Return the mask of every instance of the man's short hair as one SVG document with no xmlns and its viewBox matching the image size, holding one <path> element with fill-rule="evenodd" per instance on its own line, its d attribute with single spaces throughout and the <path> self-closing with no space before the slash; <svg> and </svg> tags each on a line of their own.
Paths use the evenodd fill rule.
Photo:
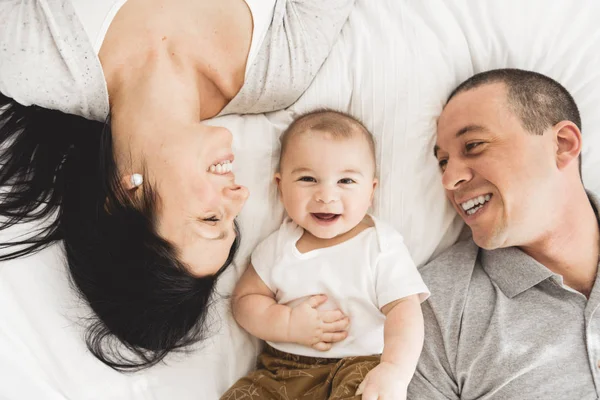
<svg viewBox="0 0 600 400">
<path fill-rule="evenodd" d="M 281 137 L 281 151 L 279 167 L 284 156 L 291 138 L 297 134 L 309 131 L 317 131 L 329 133 L 333 138 L 350 138 L 357 134 L 361 135 L 368 141 L 374 164 L 376 166 L 375 142 L 374 137 L 359 119 L 347 113 L 330 109 L 323 108 L 304 113 L 296 118 L 283 133 Z"/>
<path fill-rule="evenodd" d="M 519 118 L 524 128 L 531 133 L 541 135 L 548 128 L 564 120 L 572 121 L 581 131 L 581 120 L 578 108 L 571 94 L 558 82 L 542 74 L 536 72 L 517 69 L 496 69 L 476 74 L 461 84 L 450 94 L 448 101 L 458 94 L 487 84 L 498 83 L 504 83 L 507 88 L 507 96 L 508 104 Z"/>
<path fill-rule="evenodd" d="M 447 103 L 456 95 L 484 85 L 496 83 L 503 83 L 507 89 L 507 104 L 519 119 L 523 127 L 532 134 L 541 135 L 548 128 L 562 121 L 567 120 L 573 122 L 581 132 L 582 128 L 580 113 L 577 106 L 571 94 L 561 84 L 549 77 L 536 72 L 517 69 L 496 69 L 476 74 L 459 85 L 449 96 Z M 581 154 L 578 158 L 580 176 L 582 176 Z"/>
</svg>

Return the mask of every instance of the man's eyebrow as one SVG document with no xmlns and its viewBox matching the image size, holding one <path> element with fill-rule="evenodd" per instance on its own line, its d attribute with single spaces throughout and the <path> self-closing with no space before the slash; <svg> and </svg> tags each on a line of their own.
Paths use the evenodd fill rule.
<svg viewBox="0 0 600 400">
<path fill-rule="evenodd" d="M 468 133 L 475 132 L 485 132 L 489 131 L 484 127 L 479 125 L 467 125 L 456 132 L 455 137 L 456 138 L 458 138 Z M 440 149 L 440 147 L 436 144 L 433 149 L 434 157 L 438 158 L 437 157 L 437 154 Z"/>
</svg>

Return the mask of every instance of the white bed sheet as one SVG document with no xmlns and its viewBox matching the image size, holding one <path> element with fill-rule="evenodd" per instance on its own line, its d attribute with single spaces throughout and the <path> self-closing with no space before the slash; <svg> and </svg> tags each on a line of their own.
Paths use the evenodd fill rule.
<svg viewBox="0 0 600 400">
<path fill-rule="evenodd" d="M 436 119 L 451 88 L 474 73 L 492 68 L 513 67 L 537 70 L 559 80 L 572 92 L 582 112 L 584 144 L 584 180 L 588 188 L 600 194 L 600 113 L 595 112 L 600 103 L 600 32 L 596 27 L 600 16 L 600 1 L 542 0 L 465 1 L 453 0 L 359 0 L 337 44 L 309 90 L 290 109 L 265 115 L 227 116 L 209 122 L 228 127 L 234 133 L 238 181 L 248 186 L 252 194 L 240 218 L 243 240 L 236 262 L 219 283 L 220 294 L 230 293 L 254 245 L 277 227 L 284 214 L 271 179 L 279 150 L 278 136 L 295 114 L 318 107 L 331 107 L 348 111 L 361 118 L 376 135 L 381 184 L 375 200 L 374 212 L 401 231 L 418 265 L 455 241 L 462 225 L 445 200 L 432 150 Z M 0 399 L 217 399 L 226 388 L 252 367 L 260 344 L 242 331 L 231 318 L 226 300 L 218 301 L 211 318 L 214 335 L 188 355 L 171 355 L 165 364 L 137 374 L 121 374 L 106 367 L 89 354 L 82 339 L 83 325 L 81 320 L 89 311 L 70 289 L 60 246 L 54 246 L 36 255 L 0 265 Z"/>
</svg>

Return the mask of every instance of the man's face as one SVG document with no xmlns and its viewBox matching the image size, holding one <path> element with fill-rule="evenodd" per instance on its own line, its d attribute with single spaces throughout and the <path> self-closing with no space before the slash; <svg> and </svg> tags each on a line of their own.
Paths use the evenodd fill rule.
<svg viewBox="0 0 600 400">
<path fill-rule="evenodd" d="M 472 230 L 474 240 L 480 247 L 488 249 L 512 246 L 524 246 L 542 239 L 548 231 L 553 212 L 552 199 L 557 170 L 555 155 L 556 149 L 553 137 L 547 130 L 544 135 L 534 135 L 525 130 L 507 103 L 505 84 L 495 82 L 455 95 L 445 107 L 438 121 L 437 132 L 436 154 L 442 173 L 442 181 L 448 198 L 457 211 Z"/>
</svg>

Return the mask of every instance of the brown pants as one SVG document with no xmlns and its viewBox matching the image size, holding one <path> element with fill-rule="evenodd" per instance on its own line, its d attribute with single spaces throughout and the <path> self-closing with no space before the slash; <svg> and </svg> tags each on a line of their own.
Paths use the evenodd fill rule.
<svg viewBox="0 0 600 400">
<path fill-rule="evenodd" d="M 281 400 L 360 400 L 361 396 L 355 396 L 356 390 L 368 372 L 380 363 L 380 355 L 370 356 L 351 357 L 340 359 L 330 359 L 299 356 L 279 351 L 267 345 L 264 351 L 258 358 L 257 370 L 236 382 L 221 398 L 221 400 L 256 400 L 260 399 Z"/>
</svg>

